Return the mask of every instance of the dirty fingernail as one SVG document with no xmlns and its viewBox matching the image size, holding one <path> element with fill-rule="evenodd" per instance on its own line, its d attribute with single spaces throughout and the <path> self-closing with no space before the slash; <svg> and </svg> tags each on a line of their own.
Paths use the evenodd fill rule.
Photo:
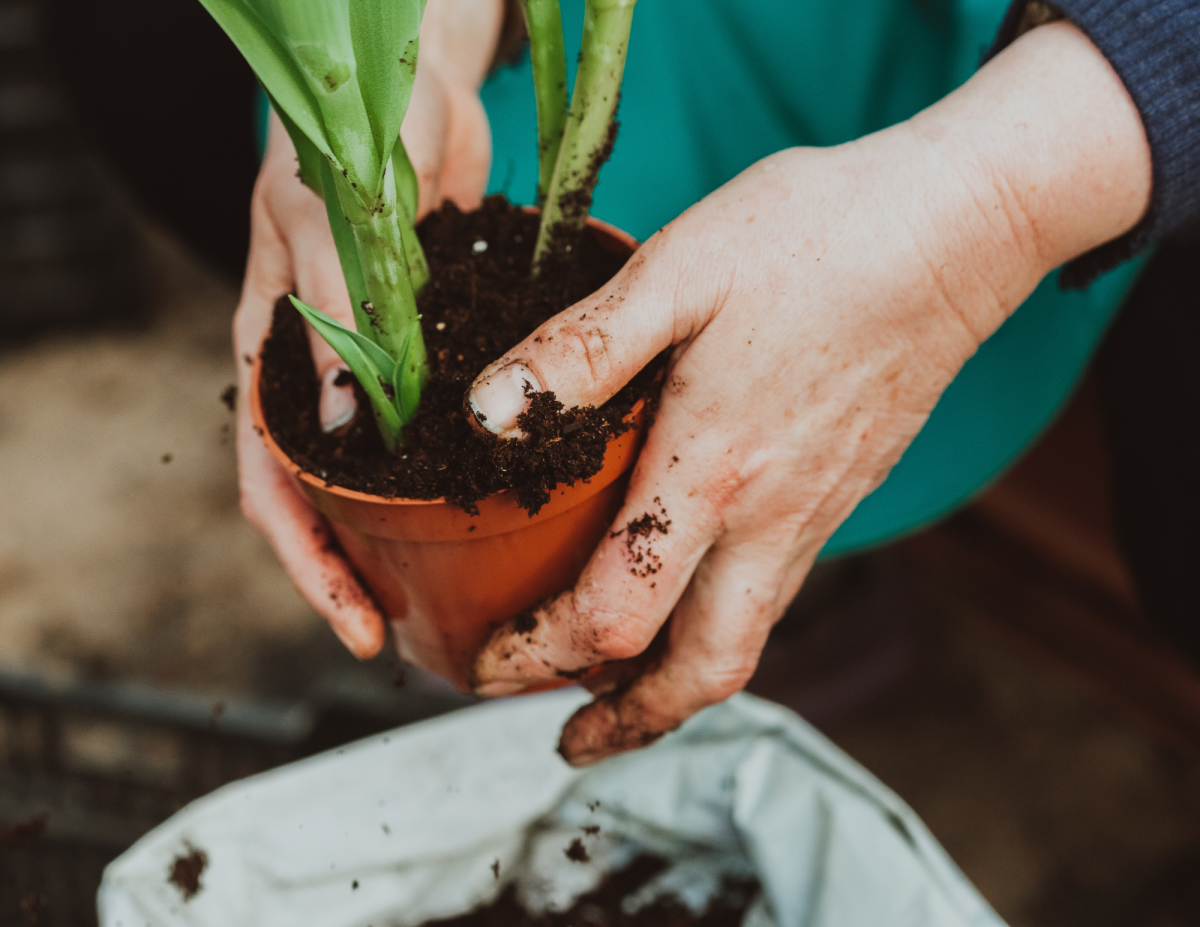
<svg viewBox="0 0 1200 927">
<path fill-rule="evenodd" d="M 475 694 L 485 698 L 498 698 L 517 694 L 526 688 L 526 683 L 507 681 L 496 681 L 475 686 Z"/>
<path fill-rule="evenodd" d="M 338 366 L 330 369 L 323 375 L 319 405 L 319 416 L 322 428 L 326 433 L 330 433 L 348 424 L 353 418 L 357 410 L 356 401 L 351 387 L 352 375 L 346 367 Z"/>
<path fill-rule="evenodd" d="M 484 428 L 502 437 L 521 437 L 522 433 L 516 426 L 517 417 L 528 407 L 529 400 L 526 394 L 526 384 L 534 391 L 541 391 L 542 387 L 532 372 L 524 365 L 518 362 L 512 362 L 495 371 L 474 385 L 468 397 L 469 405 L 476 419 Z"/>
<path fill-rule="evenodd" d="M 592 765 L 601 760 L 607 758 L 608 754 L 600 753 L 586 753 L 574 755 L 566 755 L 560 747 L 560 754 L 571 766 L 580 767 Z"/>
</svg>

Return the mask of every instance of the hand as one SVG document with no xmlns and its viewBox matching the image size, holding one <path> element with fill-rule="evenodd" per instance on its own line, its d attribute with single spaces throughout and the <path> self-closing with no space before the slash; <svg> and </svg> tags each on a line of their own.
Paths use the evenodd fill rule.
<svg viewBox="0 0 1200 927">
<path fill-rule="evenodd" d="M 796 149 L 765 158 L 649 239 L 608 287 L 551 320 L 480 375 L 471 397 L 491 428 L 504 432 L 524 402 L 511 385 L 526 379 L 572 406 L 602 404 L 659 352 L 673 347 L 661 405 L 631 480 L 623 508 L 573 588 L 535 610 L 536 628 L 527 634 L 500 628 L 475 663 L 478 693 L 499 696 L 560 674 L 621 660 L 585 683 L 599 696 L 566 724 L 559 750 L 577 765 L 648 743 L 698 710 L 741 689 L 751 676 L 772 625 L 793 598 L 823 544 L 859 501 L 883 481 L 962 365 L 1054 266 L 1130 229 L 1147 208 L 1150 186 L 1149 152 L 1136 110 L 1109 65 L 1077 29 L 1061 23 L 1032 31 L 983 69 L 969 84 L 909 122 L 835 149 Z M 635 535 L 625 527 L 648 514 L 663 526 Z"/>
<path fill-rule="evenodd" d="M 490 161 L 490 132 L 478 92 L 499 34 L 503 10 L 502 0 L 430 0 L 422 25 L 421 49 L 413 97 L 400 132 L 420 180 L 420 216 L 448 198 L 467 210 L 478 205 L 486 184 Z M 275 300 L 289 292 L 352 327 L 352 311 L 322 200 L 297 179 L 294 149 L 279 119 L 272 114 L 268 147 L 251 203 L 251 245 L 241 299 L 234 319 L 233 338 L 241 396 L 248 394 L 250 367 L 243 359 L 256 354 L 267 332 Z M 355 655 L 366 659 L 379 651 L 385 638 L 384 618 L 340 553 L 324 520 L 299 493 L 253 429 L 247 404 L 239 403 L 237 441 L 242 509 L 246 517 L 271 543 L 296 587 Z M 309 330 L 315 367 L 321 384 L 320 421 L 329 432 L 349 422 L 356 410 L 352 389 L 333 385 L 344 365 L 329 346 Z"/>
</svg>

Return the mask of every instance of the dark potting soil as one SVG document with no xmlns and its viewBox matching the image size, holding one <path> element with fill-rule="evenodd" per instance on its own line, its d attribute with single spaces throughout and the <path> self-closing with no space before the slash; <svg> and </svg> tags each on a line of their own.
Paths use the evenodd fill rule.
<svg viewBox="0 0 1200 927">
<path fill-rule="evenodd" d="M 478 500 L 500 490 L 514 490 L 519 504 L 535 515 L 556 485 L 588 479 L 600 470 L 609 440 L 631 427 L 622 421 L 639 398 L 654 399 L 659 363 L 652 364 L 603 407 L 564 409 L 551 391 L 533 395 L 530 407 L 518 423 L 530 438 L 512 442 L 476 432 L 464 411 L 464 394 L 480 371 L 549 318 L 603 286 L 623 265 L 628 257 L 608 251 L 589 233 L 568 261 L 557 259 L 545 265 L 536 284 L 528 275 L 539 219 L 497 197 L 489 197 L 478 211 L 464 214 L 451 204 L 425 218 L 418 230 L 432 273 L 419 305 L 431 373 L 417 414 L 406 429 L 400 454 L 388 454 L 380 440 L 365 393 L 354 383 L 360 413 L 342 435 L 326 435 L 320 427 L 317 408 L 319 392 L 302 318 L 284 297 L 277 303 L 270 334 L 262 350 L 261 400 L 267 425 L 278 444 L 294 461 L 329 484 L 386 497 L 429 499 L 443 497 L 474 514 Z"/>
<path fill-rule="evenodd" d="M 596 889 L 580 897 L 570 909 L 561 913 L 532 914 L 523 909 L 516 899 L 514 886 L 506 889 L 495 902 L 454 918 L 428 922 L 421 927 L 739 927 L 747 909 L 756 896 L 759 888 L 756 881 L 726 879 L 721 890 L 702 914 L 696 915 L 674 898 L 663 898 L 630 915 L 621 911 L 621 902 L 664 869 L 668 863 L 660 857 L 643 855 L 622 870 L 611 875 Z"/>
</svg>

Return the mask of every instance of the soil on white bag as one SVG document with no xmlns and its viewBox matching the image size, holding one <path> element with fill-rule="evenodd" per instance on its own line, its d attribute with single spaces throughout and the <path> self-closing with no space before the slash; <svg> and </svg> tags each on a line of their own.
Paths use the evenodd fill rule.
<svg viewBox="0 0 1200 927">
<path fill-rule="evenodd" d="M 353 382 L 360 412 L 343 434 L 327 435 L 320 427 L 317 408 L 319 394 L 303 320 L 285 298 L 277 303 L 270 333 L 263 346 L 260 392 L 265 420 L 274 439 L 293 461 L 330 484 L 385 497 L 432 499 L 443 497 L 474 514 L 476 501 L 501 490 L 514 490 L 519 504 L 534 515 L 547 500 L 554 486 L 588 479 L 600 470 L 608 442 L 631 426 L 622 421 L 639 399 L 655 400 L 662 359 L 651 364 L 602 407 L 565 409 L 551 390 L 535 395 L 527 413 L 517 422 L 530 438 L 519 441 L 501 440 L 473 429 L 464 408 L 465 393 L 481 370 L 535 330 L 541 323 L 603 286 L 621 269 L 628 257 L 608 251 L 592 233 L 545 265 L 536 282 L 529 275 L 539 219 L 497 196 L 487 198 L 479 210 L 465 214 L 449 203 L 423 220 L 418 230 L 432 273 L 419 302 L 430 374 L 416 417 L 405 429 L 403 449 L 392 455 L 384 449 L 362 388 Z"/>
<path fill-rule="evenodd" d="M 516 898 L 515 886 L 508 887 L 495 902 L 454 918 L 427 922 L 421 927 L 739 927 L 746 911 L 759 892 L 759 884 L 754 880 L 727 878 L 704 912 L 697 915 L 679 901 L 669 897 L 660 899 L 631 914 L 622 911 L 622 901 L 646 884 L 669 865 L 668 861 L 658 856 L 644 855 L 637 858 L 626 868 L 610 875 L 594 890 L 581 896 L 569 910 L 559 913 L 532 914 L 521 907 Z"/>
<path fill-rule="evenodd" d="M 178 889 L 186 902 L 201 891 L 203 887 L 201 877 L 208 864 L 208 858 L 206 853 L 193 847 L 188 847 L 189 852 L 174 857 L 169 870 L 167 881 Z"/>
</svg>

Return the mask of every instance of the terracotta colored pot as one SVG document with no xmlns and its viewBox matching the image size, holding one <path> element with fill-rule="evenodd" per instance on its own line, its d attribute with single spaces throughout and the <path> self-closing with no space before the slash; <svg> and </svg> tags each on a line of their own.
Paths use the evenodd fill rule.
<svg viewBox="0 0 1200 927">
<path fill-rule="evenodd" d="M 621 505 L 630 470 L 644 438 L 642 401 L 630 413 L 637 426 L 609 443 L 601 471 L 589 480 L 555 488 L 548 503 L 533 518 L 517 505 L 514 494 L 506 490 L 480 500 L 476 517 L 441 499 L 431 501 L 381 497 L 325 484 L 323 480 L 300 469 L 274 441 L 265 425 L 259 394 L 260 361 L 255 359 L 249 399 L 252 417 L 270 451 L 292 475 L 295 483 L 315 507 L 327 517 L 346 554 L 387 613 L 401 657 L 442 675 L 466 691 L 473 660 L 497 624 L 572 585 Z M 615 252 L 633 253 L 638 244 L 630 236 L 596 219 L 588 223 L 599 244 Z"/>
</svg>

